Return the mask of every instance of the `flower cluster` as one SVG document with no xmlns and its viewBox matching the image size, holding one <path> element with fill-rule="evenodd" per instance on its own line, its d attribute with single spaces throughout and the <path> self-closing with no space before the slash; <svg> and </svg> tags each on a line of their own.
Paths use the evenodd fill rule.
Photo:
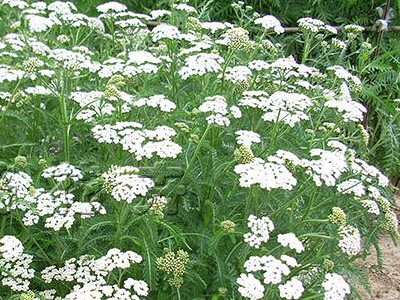
<svg viewBox="0 0 400 300">
<path fill-rule="evenodd" d="M 218 95 L 213 96 L 204 98 L 207 100 L 198 107 L 198 111 L 206 113 L 213 113 L 206 118 L 208 124 L 216 124 L 220 126 L 229 126 L 231 121 L 227 116 L 230 114 L 235 118 L 240 118 L 242 115 L 240 109 L 236 106 L 232 105 L 228 111 L 228 106 L 225 97 Z"/>
<path fill-rule="evenodd" d="M 254 22 L 256 24 L 260 24 L 264 29 L 268 30 L 272 29 L 275 33 L 280 34 L 284 32 L 284 30 L 280 22 L 277 18 L 272 15 L 267 15 L 263 17 L 255 19 Z"/>
<path fill-rule="evenodd" d="M 23 253 L 24 248 L 21 242 L 14 236 L 7 235 L 0 238 L 0 275 L 3 277 L 1 281 L 2 285 L 10 287 L 14 291 L 28 291 L 29 289 L 30 280 L 34 277 L 34 269 L 29 266 L 33 260 L 33 256 L 28 254 Z"/>
<path fill-rule="evenodd" d="M 302 120 L 308 120 L 309 116 L 304 112 L 313 105 L 309 97 L 303 94 L 295 93 L 290 93 L 282 91 L 278 91 L 270 96 L 266 93 L 261 91 L 246 91 L 243 98 L 239 101 L 239 105 L 246 107 L 260 108 L 264 113 L 262 120 L 276 122 L 281 121 L 292 127 Z"/>
<path fill-rule="evenodd" d="M 339 233 L 341 237 L 341 239 L 338 244 L 341 249 L 345 253 L 349 256 L 354 256 L 360 253 L 361 251 L 361 237 L 359 232 L 358 229 L 350 225 L 343 225 L 339 227 Z"/>
<path fill-rule="evenodd" d="M 176 158 L 179 153 L 181 153 L 182 149 L 179 145 L 169 139 L 176 134 L 175 130 L 167 126 L 158 126 L 153 130 L 143 129 L 145 130 L 140 130 L 144 125 L 134 122 L 118 122 L 114 125 L 107 124 L 105 125 L 97 125 L 91 129 L 95 138 L 101 143 L 116 144 L 120 144 L 124 150 L 126 150 L 135 155 L 136 160 L 141 160 L 143 157 L 150 158 L 155 154 L 162 158 Z"/>
<path fill-rule="evenodd" d="M 346 296 L 346 294 L 350 294 L 350 288 L 348 284 L 346 282 L 341 275 L 334 273 L 329 273 L 325 275 L 325 280 L 322 284 L 323 287 L 325 291 L 324 298 L 324 300 L 328 300 L 332 299 L 339 300 L 344 300 Z"/>
<path fill-rule="evenodd" d="M 63 163 L 57 166 L 47 168 L 43 170 L 42 177 L 47 178 L 52 178 L 55 180 L 60 182 L 68 179 L 72 179 L 73 181 L 77 181 L 83 178 L 83 176 L 80 170 L 75 167 L 74 166 L 67 163 Z"/>
<path fill-rule="evenodd" d="M 148 98 L 141 98 L 132 102 L 132 105 L 138 107 L 146 106 L 153 107 L 159 107 L 161 111 L 165 112 L 169 112 L 173 111 L 176 107 L 175 103 L 174 103 L 166 98 L 165 95 L 155 95 Z"/>
<path fill-rule="evenodd" d="M 116 285 L 107 285 L 107 277 L 113 270 L 118 268 L 123 269 L 129 268 L 132 264 L 136 264 L 142 262 L 142 257 L 133 251 L 129 251 L 123 252 L 116 248 L 109 250 L 106 255 L 97 259 L 93 256 L 89 255 L 84 255 L 78 258 L 74 258 L 67 260 L 63 266 L 59 268 L 55 266 L 50 266 L 44 269 L 41 273 L 41 277 L 47 284 L 53 281 L 76 282 L 73 290 L 67 295 L 65 299 L 81 299 L 82 295 L 86 295 L 84 299 L 101 299 L 101 297 L 117 297 L 121 299 L 139 299 L 134 295 L 143 296 L 147 296 L 149 291 L 148 285 L 144 281 L 131 278 L 127 278 L 123 284 L 123 288 Z M 133 290 L 134 294 L 130 291 Z"/>
<path fill-rule="evenodd" d="M 189 261 L 189 256 L 187 252 L 183 250 L 179 250 L 175 252 L 167 252 L 163 257 L 159 257 L 156 261 L 158 268 L 159 268 L 168 274 L 172 274 L 173 276 L 172 278 L 168 279 L 168 283 L 172 286 L 179 288 L 182 284 L 184 282 L 182 277 L 186 270 L 186 266 Z"/>
<path fill-rule="evenodd" d="M 259 184 L 261 188 L 269 190 L 273 189 L 280 188 L 287 190 L 291 190 L 297 184 L 297 180 L 287 168 L 283 165 L 271 162 L 266 162 L 260 158 L 255 157 L 251 162 L 243 164 L 239 164 L 235 166 L 234 171 L 240 176 L 239 181 L 240 186 L 245 187 L 249 187 L 256 184 Z"/>
<path fill-rule="evenodd" d="M 236 281 L 239 286 L 238 291 L 244 297 L 256 300 L 263 298 L 265 289 L 261 282 L 256 276 L 258 276 L 257 272 L 262 272 L 263 284 L 280 284 L 278 288 L 280 292 L 280 296 L 285 299 L 299 299 L 304 291 L 303 283 L 297 277 L 293 277 L 282 284 L 283 276 L 288 276 L 291 272 L 289 267 L 300 267 L 295 258 L 287 255 L 282 255 L 280 260 L 271 255 L 266 255 L 262 256 L 250 256 L 244 264 L 245 271 L 249 274 L 242 273 Z M 266 243 L 269 239 L 269 234 L 274 228 L 272 221 L 267 217 L 258 218 L 251 214 L 248 220 L 248 226 L 252 232 L 244 234 L 244 241 L 253 247 L 258 248 L 263 242 Z M 305 250 L 301 241 L 291 232 L 286 234 L 279 234 L 277 238 L 279 243 L 284 247 L 288 247 L 295 250 L 299 253 Z"/>
<path fill-rule="evenodd" d="M 244 241 L 250 245 L 251 247 L 258 248 L 260 247 L 261 243 L 269 241 L 269 233 L 274 230 L 274 225 L 272 221 L 267 217 L 258 218 L 251 214 L 248 218 L 247 226 L 250 228 L 251 232 L 244 234 Z"/>
<path fill-rule="evenodd" d="M 221 64 L 225 61 L 222 57 L 216 54 L 212 53 L 198 53 L 200 54 L 191 55 L 185 59 L 185 64 L 178 72 L 182 79 L 186 79 L 192 76 L 200 76 L 211 73 L 219 73 L 222 69 Z"/>
<path fill-rule="evenodd" d="M 148 191 L 148 189 L 154 187 L 154 182 L 150 178 L 146 178 L 137 174 L 139 172 L 139 168 L 128 166 L 118 167 L 120 166 L 111 166 L 109 170 L 101 175 L 104 181 L 104 186 L 109 193 L 113 196 L 115 200 L 120 201 L 125 201 L 128 203 L 132 203 L 134 199 L 140 196 L 145 196 Z"/>
</svg>

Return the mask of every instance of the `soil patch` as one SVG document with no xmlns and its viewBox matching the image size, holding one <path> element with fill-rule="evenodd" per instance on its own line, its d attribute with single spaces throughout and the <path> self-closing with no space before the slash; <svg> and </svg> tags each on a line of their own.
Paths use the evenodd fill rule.
<svg viewBox="0 0 400 300">
<path fill-rule="evenodd" d="M 400 239 L 397 246 L 394 245 L 390 236 L 384 236 L 380 238 L 380 244 L 382 252 L 382 269 L 378 265 L 377 257 L 375 249 L 371 249 L 372 254 L 363 262 L 361 262 L 366 268 L 367 273 L 371 287 L 371 295 L 364 290 L 360 291 L 363 300 L 400 300 Z M 397 204 L 395 210 L 398 220 L 400 220 L 400 195 L 396 195 L 396 200 Z"/>
</svg>

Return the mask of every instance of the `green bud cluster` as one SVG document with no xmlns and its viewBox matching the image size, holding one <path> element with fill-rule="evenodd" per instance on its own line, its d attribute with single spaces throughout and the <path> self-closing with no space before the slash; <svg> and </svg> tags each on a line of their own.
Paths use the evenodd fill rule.
<svg viewBox="0 0 400 300">
<path fill-rule="evenodd" d="M 328 259 L 324 259 L 322 266 L 325 271 L 328 272 L 332 271 L 335 265 L 334 262 Z"/>
<path fill-rule="evenodd" d="M 177 127 L 177 128 L 183 132 L 189 132 L 189 128 L 190 129 L 188 125 L 185 123 L 181 122 L 177 122 L 173 124 Z"/>
<path fill-rule="evenodd" d="M 200 23 L 199 19 L 192 17 L 188 17 L 187 22 L 187 26 L 189 30 L 192 30 L 196 32 L 200 32 L 202 30 L 201 21 Z"/>
<path fill-rule="evenodd" d="M 394 233 L 397 237 L 398 235 L 398 229 L 397 231 L 398 225 L 398 220 L 396 215 L 393 211 L 389 211 L 385 213 L 385 218 L 384 222 L 382 226 L 382 229 Z"/>
<path fill-rule="evenodd" d="M 105 97 L 110 98 L 110 97 L 114 97 L 118 98 L 120 97 L 119 90 L 117 86 L 113 84 L 108 84 L 106 87 L 105 94 L 104 92 Z"/>
<path fill-rule="evenodd" d="M 15 166 L 16 166 L 20 168 L 25 168 L 27 165 L 27 160 L 25 156 L 17 156 L 17 158 L 16 156 L 14 160 Z"/>
<path fill-rule="evenodd" d="M 226 220 L 221 222 L 221 227 L 222 227 L 224 232 L 229 233 L 234 233 L 235 231 L 236 224 L 233 222 L 229 220 Z"/>
<path fill-rule="evenodd" d="M 33 291 L 29 291 L 25 293 L 22 293 L 20 296 L 20 300 L 34 300 L 35 298 L 35 293 Z"/>
<path fill-rule="evenodd" d="M 346 215 L 342 209 L 338 207 L 332 207 L 332 212 L 328 217 L 329 221 L 339 226 L 343 226 L 346 225 Z"/>
<path fill-rule="evenodd" d="M 31 74 L 35 73 L 38 68 L 39 67 L 43 65 L 43 62 L 38 59 L 39 58 L 34 57 L 33 58 L 29 58 L 29 59 L 23 62 L 23 68 L 27 73 Z"/>
<path fill-rule="evenodd" d="M 233 50 L 249 50 L 251 46 L 250 37 L 249 39 L 248 31 L 240 27 L 236 28 L 234 28 L 227 31 L 227 34 L 229 38 L 229 42 L 228 47 Z"/>
<path fill-rule="evenodd" d="M 250 148 L 246 146 L 240 146 L 239 148 L 235 149 L 234 154 L 235 160 L 239 162 L 239 163 L 243 163 L 243 164 L 252 162 L 254 158 L 254 155 L 251 149 L 252 148 Z"/>
<path fill-rule="evenodd" d="M 176 252 L 167 252 L 164 256 L 157 259 L 156 262 L 158 268 L 164 271 L 168 274 L 172 274 L 174 276 L 167 281 L 172 286 L 179 288 L 183 284 L 183 279 L 182 277 L 186 270 L 186 265 L 189 261 L 189 256 L 187 252 L 183 250 L 179 250 Z"/>
</svg>

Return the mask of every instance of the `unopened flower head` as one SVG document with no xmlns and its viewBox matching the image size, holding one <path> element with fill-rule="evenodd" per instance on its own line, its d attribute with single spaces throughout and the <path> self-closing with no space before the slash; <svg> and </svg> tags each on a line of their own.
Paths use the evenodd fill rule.
<svg viewBox="0 0 400 300">
<path fill-rule="evenodd" d="M 243 145 L 236 149 L 235 148 L 234 154 L 235 160 L 241 164 L 244 164 L 251 163 L 255 157 L 250 147 L 248 146 L 243 146 Z"/>
<path fill-rule="evenodd" d="M 183 282 L 183 278 L 182 277 L 186 270 L 186 266 L 189 261 L 189 256 L 187 252 L 183 250 L 179 250 L 175 252 L 168 252 L 161 257 L 156 260 L 156 265 L 157 263 L 158 268 L 173 276 L 169 281 L 170 285 L 174 286 L 179 288 Z"/>
<path fill-rule="evenodd" d="M 332 207 L 332 212 L 328 217 L 329 221 L 333 223 L 334 224 L 341 226 L 345 225 L 347 221 L 346 220 L 346 215 L 343 210 L 339 207 Z"/>
<path fill-rule="evenodd" d="M 226 233 L 234 233 L 235 231 L 236 224 L 233 222 L 229 220 L 226 220 L 221 222 L 221 226 Z"/>
</svg>

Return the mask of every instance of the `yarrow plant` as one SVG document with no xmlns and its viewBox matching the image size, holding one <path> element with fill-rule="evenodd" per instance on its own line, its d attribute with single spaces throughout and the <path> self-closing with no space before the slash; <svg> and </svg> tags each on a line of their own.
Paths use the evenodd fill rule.
<svg viewBox="0 0 400 300">
<path fill-rule="evenodd" d="M 167 3 L 145 14 L 130 11 L 127 5 L 113 1 L 100 4 L 88 17 L 71 2 L 57 1 L 50 3 L 16 0 L 0 0 L 0 149 L 0 298 L 37 300 L 128 299 L 345 299 L 356 287 L 349 287 L 358 268 L 353 260 L 366 257 L 372 244 L 378 247 L 378 234 L 385 231 L 397 238 L 397 218 L 392 206 L 392 191 L 388 177 L 368 160 L 369 135 L 372 131 L 363 123 L 369 109 L 362 103 L 364 83 L 354 66 L 363 66 L 362 56 L 369 51 L 358 26 L 351 25 L 338 32 L 320 20 L 305 18 L 298 20 L 301 31 L 295 36 L 299 53 L 289 53 L 285 43 L 279 44 L 284 29 L 276 16 L 259 14 L 243 2 L 234 3 L 232 9 L 241 19 L 238 24 L 207 19 L 207 7 L 193 7 L 183 0 Z"/>
</svg>

